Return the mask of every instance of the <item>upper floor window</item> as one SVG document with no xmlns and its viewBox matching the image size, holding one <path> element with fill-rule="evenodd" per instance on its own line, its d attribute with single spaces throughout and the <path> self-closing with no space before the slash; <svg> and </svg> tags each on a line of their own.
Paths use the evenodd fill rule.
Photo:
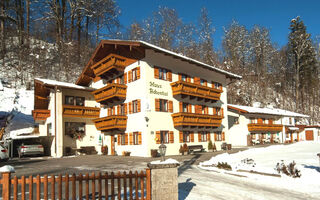
<svg viewBox="0 0 320 200">
<path fill-rule="evenodd" d="M 141 133 L 137 132 L 133 132 L 133 143 L 134 145 L 138 145 L 141 144 L 142 140 L 141 142 Z"/>
<path fill-rule="evenodd" d="M 179 74 L 179 80 L 181 80 L 187 82 L 191 82 L 191 77 L 185 74 Z"/>
<path fill-rule="evenodd" d="M 200 79 L 200 85 L 207 86 L 207 81 L 203 79 Z"/>
<path fill-rule="evenodd" d="M 128 109 L 129 107 L 129 114 L 136 113 L 140 112 L 141 110 L 141 101 L 139 98 L 138 100 L 134 100 L 134 101 L 127 103 L 129 104 Z M 125 110 L 124 112 L 126 112 Z"/>
<path fill-rule="evenodd" d="M 121 105 L 120 104 L 118 108 L 119 110 L 118 111 L 119 115 L 125 115 L 125 106 L 126 105 L 122 104 Z"/>
<path fill-rule="evenodd" d="M 132 70 L 132 81 L 138 80 L 137 79 L 137 68 L 136 68 Z"/>
<path fill-rule="evenodd" d="M 173 102 L 165 99 L 155 99 L 155 111 L 166 112 L 173 112 Z"/>
<path fill-rule="evenodd" d="M 132 103 L 132 111 L 133 113 L 137 113 L 138 111 L 138 101 L 136 100 L 135 99 Z"/>
<path fill-rule="evenodd" d="M 222 84 L 217 82 L 212 82 L 212 87 L 218 89 L 222 90 L 220 89 L 222 89 Z"/>
<path fill-rule="evenodd" d="M 172 81 L 172 73 L 171 71 L 164 68 L 156 67 L 154 67 L 154 77 L 157 79 L 165 80 L 170 81 Z"/>
<path fill-rule="evenodd" d="M 168 100 L 163 99 L 159 99 L 160 103 L 160 111 L 164 112 L 168 112 Z"/>
<path fill-rule="evenodd" d="M 85 102 L 85 98 L 83 97 L 66 96 L 65 96 L 65 104 L 68 105 L 84 106 Z"/>
<path fill-rule="evenodd" d="M 137 67 L 133 69 L 128 72 L 128 81 L 129 83 L 137 80 L 140 79 L 140 67 Z M 124 79 L 124 83 L 126 83 L 126 74 L 127 74 L 126 72 Z"/>
</svg>

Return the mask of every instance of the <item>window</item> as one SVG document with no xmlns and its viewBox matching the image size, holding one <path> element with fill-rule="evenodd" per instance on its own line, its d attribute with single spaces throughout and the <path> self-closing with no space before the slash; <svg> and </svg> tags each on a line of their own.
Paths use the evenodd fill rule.
<svg viewBox="0 0 320 200">
<path fill-rule="evenodd" d="M 220 132 L 216 132 L 215 135 L 215 141 L 222 141 L 222 133 Z"/>
<path fill-rule="evenodd" d="M 121 140 L 119 141 L 121 141 L 121 145 L 125 145 L 126 141 L 126 139 L 125 134 L 121 134 L 120 136 Z"/>
<path fill-rule="evenodd" d="M 239 119 L 240 118 L 236 117 L 234 119 L 234 124 L 239 124 Z"/>
<path fill-rule="evenodd" d="M 207 81 L 203 79 L 200 79 L 200 85 L 206 86 L 207 85 Z"/>
<path fill-rule="evenodd" d="M 52 123 L 48 123 L 47 126 L 47 136 L 49 136 L 53 135 L 52 130 Z"/>
<path fill-rule="evenodd" d="M 188 108 L 189 106 L 188 105 L 190 104 L 184 103 L 182 105 L 182 112 L 188 112 Z"/>
<path fill-rule="evenodd" d="M 169 70 L 162 68 L 158 67 L 154 67 L 154 77 L 158 79 L 170 81 L 172 81 L 172 72 Z"/>
<path fill-rule="evenodd" d="M 65 104 L 68 105 L 84 106 L 85 104 L 85 98 L 83 97 L 65 96 Z"/>
<path fill-rule="evenodd" d="M 222 89 L 222 85 L 220 83 L 214 82 L 213 81 L 212 86 L 217 89 Z"/>
<path fill-rule="evenodd" d="M 167 80 L 167 70 L 162 68 L 159 68 L 159 79 L 166 80 Z"/>
<path fill-rule="evenodd" d="M 202 104 L 201 109 L 201 114 L 208 114 L 208 107 L 207 106 L 203 106 Z"/>
<path fill-rule="evenodd" d="M 138 111 L 138 101 L 136 100 L 132 102 L 132 111 L 133 113 L 137 113 Z"/>
<path fill-rule="evenodd" d="M 65 104 L 68 105 L 74 105 L 74 97 L 72 96 L 65 96 Z"/>
<path fill-rule="evenodd" d="M 123 104 L 122 103 L 119 107 L 118 113 L 120 114 L 118 115 L 125 115 L 125 105 Z"/>
<path fill-rule="evenodd" d="M 255 122 L 256 124 L 256 120 L 254 118 L 250 118 L 250 123 L 254 124 Z"/>
<path fill-rule="evenodd" d="M 164 112 L 168 112 L 168 100 L 160 99 L 159 98 L 160 104 L 160 111 Z"/>
<path fill-rule="evenodd" d="M 124 75 L 121 75 L 118 80 L 119 85 L 120 84 L 124 84 Z"/>
<path fill-rule="evenodd" d="M 292 122 L 292 118 L 289 117 L 289 123 L 291 126 Z"/>
<path fill-rule="evenodd" d="M 208 139 L 207 134 L 210 134 L 207 132 L 200 132 L 201 140 L 199 141 L 203 142 L 207 142 Z"/>
<path fill-rule="evenodd" d="M 182 74 L 181 76 L 181 80 L 186 82 L 187 80 L 187 75 Z"/>
<path fill-rule="evenodd" d="M 133 144 L 135 145 L 139 145 L 140 141 L 139 143 L 139 132 L 134 132 L 133 135 Z"/>
<path fill-rule="evenodd" d="M 164 144 L 169 143 L 169 132 L 167 131 L 160 131 L 160 143 L 166 143 Z"/>
<path fill-rule="evenodd" d="M 137 68 L 136 68 L 132 70 L 132 81 L 134 81 L 138 79 L 137 76 Z"/>
<path fill-rule="evenodd" d="M 183 131 L 183 142 L 186 143 L 190 142 L 190 132 L 188 131 Z"/>
<path fill-rule="evenodd" d="M 85 123 L 79 122 L 65 122 L 65 135 L 68 135 L 74 138 L 77 136 L 81 136 L 85 135 Z"/>
</svg>

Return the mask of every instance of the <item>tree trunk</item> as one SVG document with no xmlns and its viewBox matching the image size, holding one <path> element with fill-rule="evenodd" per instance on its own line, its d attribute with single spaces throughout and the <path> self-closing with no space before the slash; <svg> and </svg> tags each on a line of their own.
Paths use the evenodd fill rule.
<svg viewBox="0 0 320 200">
<path fill-rule="evenodd" d="M 5 35 L 6 31 L 5 30 L 5 20 L 3 19 L 1 19 L 1 25 L 0 23 L 1 33 L 1 44 L 2 54 L 3 66 L 4 66 L 6 50 L 6 46 Z M 1 2 L 1 6 L 0 11 L 2 16 L 4 16 L 5 10 L 5 3 L 3 2 Z"/>
<path fill-rule="evenodd" d="M 27 44 L 29 47 L 30 40 L 29 35 L 30 37 L 30 0 L 26 0 L 26 16 L 27 20 L 26 18 L 27 28 Z"/>
</svg>

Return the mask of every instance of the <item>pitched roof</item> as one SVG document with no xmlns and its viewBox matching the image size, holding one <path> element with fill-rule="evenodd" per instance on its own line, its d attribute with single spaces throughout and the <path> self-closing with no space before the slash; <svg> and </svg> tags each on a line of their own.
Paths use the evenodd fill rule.
<svg viewBox="0 0 320 200">
<path fill-rule="evenodd" d="M 47 86 L 58 86 L 60 87 L 73 89 L 84 90 L 92 91 L 96 89 L 88 87 L 82 86 L 81 86 L 71 83 L 63 82 L 54 80 L 38 78 L 35 78 L 35 82 L 36 81 Z"/>
<path fill-rule="evenodd" d="M 262 114 L 277 115 L 281 116 L 300 117 L 304 117 L 306 118 L 310 116 L 306 115 L 289 111 L 281 109 L 271 108 L 263 108 L 246 106 L 230 104 L 228 104 L 228 109 L 236 110 L 242 113 L 247 113 Z"/>
</svg>

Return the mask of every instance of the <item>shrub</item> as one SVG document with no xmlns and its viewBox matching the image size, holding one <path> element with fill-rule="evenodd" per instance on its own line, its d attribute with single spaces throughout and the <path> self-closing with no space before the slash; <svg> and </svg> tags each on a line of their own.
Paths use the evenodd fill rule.
<svg viewBox="0 0 320 200">
<path fill-rule="evenodd" d="M 232 170 L 232 167 L 226 162 L 222 162 L 220 163 L 219 161 L 217 167 L 220 169 Z"/>
<path fill-rule="evenodd" d="M 211 140 L 209 140 L 208 145 L 208 150 L 213 150 L 213 145 Z"/>
<path fill-rule="evenodd" d="M 188 153 L 189 151 L 189 149 L 186 143 L 183 145 L 184 152 Z"/>
<path fill-rule="evenodd" d="M 281 172 L 287 175 L 288 176 L 295 178 L 299 178 L 301 177 L 301 173 L 300 170 L 299 170 L 294 166 L 296 165 L 295 161 L 292 162 L 287 165 L 284 164 L 283 159 L 282 162 L 276 164 L 276 168 L 275 168 L 278 173 L 280 174 Z"/>
<path fill-rule="evenodd" d="M 184 155 L 184 149 L 182 145 L 180 145 L 179 152 L 180 153 L 183 155 Z"/>
<path fill-rule="evenodd" d="M 103 155 L 107 155 L 108 153 L 108 147 L 106 144 L 105 146 L 101 146 L 101 152 Z"/>
<path fill-rule="evenodd" d="M 151 149 L 151 156 L 154 158 L 158 156 L 158 150 L 156 149 Z"/>
</svg>

